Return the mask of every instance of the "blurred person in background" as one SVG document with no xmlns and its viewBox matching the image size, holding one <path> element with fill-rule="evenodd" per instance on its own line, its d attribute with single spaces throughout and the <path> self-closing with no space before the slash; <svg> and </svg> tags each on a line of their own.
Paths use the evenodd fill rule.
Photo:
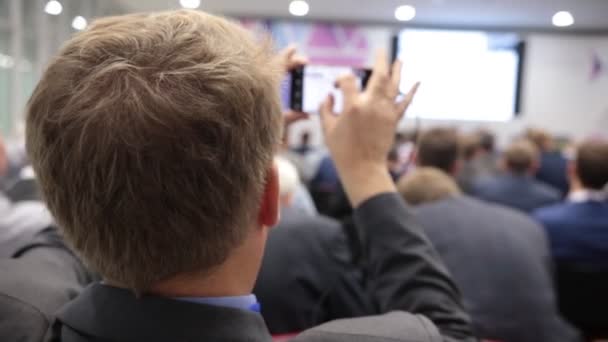
<svg viewBox="0 0 608 342">
<path fill-rule="evenodd" d="M 496 139 L 494 134 L 488 130 L 482 129 L 475 133 L 478 137 L 480 145 L 480 150 L 475 159 L 477 162 L 477 173 L 481 176 L 496 175 L 499 171 L 499 155 L 496 150 Z"/>
<path fill-rule="evenodd" d="M 457 176 L 458 185 L 465 193 L 469 193 L 472 191 L 473 183 L 481 176 L 479 171 L 478 162 L 482 153 L 481 141 L 479 136 L 475 134 L 466 134 L 460 136 L 459 144 L 461 149 L 462 165 L 461 169 Z"/>
<path fill-rule="evenodd" d="M 279 177 L 281 210 L 285 208 L 293 208 L 293 209 L 308 215 L 316 215 L 317 211 L 308 190 L 303 185 L 300 180 L 296 167 L 288 160 L 279 156 L 275 156 L 275 164 L 277 168 Z"/>
<path fill-rule="evenodd" d="M 561 193 L 556 189 L 533 178 L 539 166 L 539 153 L 535 145 L 527 140 L 520 140 L 513 143 L 504 151 L 501 163 L 502 163 L 503 173 L 493 177 L 487 177 L 476 181 L 473 187 L 473 195 L 487 201 L 498 203 L 518 209 L 528 213 L 540 207 L 555 203 L 561 200 Z"/>
<path fill-rule="evenodd" d="M 503 206 L 486 203 L 462 194 L 455 181 L 444 172 L 436 168 L 422 167 L 404 176 L 398 183 L 398 190 L 406 201 L 415 207 L 415 215 L 422 225 L 429 239 L 447 265 L 462 293 L 466 309 L 472 315 L 474 329 L 478 337 L 507 342 L 579 341 L 578 333 L 561 318 L 558 311 L 551 273 L 550 255 L 544 231 L 536 222 L 523 213 Z"/>
<path fill-rule="evenodd" d="M 360 267 L 353 252 L 357 250 L 358 246 L 353 246 L 345 226 L 330 217 L 311 215 L 296 204 L 294 198 L 298 180 L 295 168 L 287 161 L 281 158 L 275 157 L 275 164 L 278 170 L 281 205 L 280 223 L 270 231 L 266 245 L 262 265 L 253 291 L 261 305 L 261 312 L 270 332 L 274 334 L 287 334 L 302 331 L 333 319 L 364 316 L 378 313 L 365 289 L 364 276 L 364 269 Z"/>
<path fill-rule="evenodd" d="M 569 185 L 567 171 L 567 159 L 557 147 L 554 139 L 552 135 L 545 131 L 540 129 L 528 129 L 525 134 L 525 137 L 534 143 L 540 152 L 540 163 L 535 175 L 537 179 L 559 190 L 563 197 L 569 192 Z"/>
<path fill-rule="evenodd" d="M 4 341 L 37 342 L 50 341 L 52 337 L 51 327 L 55 319 L 55 313 L 63 306 L 78 295 L 85 286 L 98 279 L 97 275 L 91 272 L 66 245 L 55 227 L 49 227 L 39 232 L 13 253 L 10 258 L 0 258 L 0 316 L 0 340 Z"/>
<path fill-rule="evenodd" d="M 539 209 L 534 212 L 534 217 L 543 224 L 548 234 L 551 244 L 552 254 L 556 261 L 574 263 L 592 269 L 608 271 L 608 193 L 606 187 L 608 183 L 608 141 L 585 141 L 577 148 L 575 160 L 570 163 L 568 169 L 569 181 L 571 189 L 566 202 Z"/>
<path fill-rule="evenodd" d="M 306 131 L 300 135 L 300 141 L 299 145 L 291 149 L 292 151 L 301 155 L 305 155 L 312 151 L 313 148 L 311 147 L 310 142 L 310 132 Z"/>
<path fill-rule="evenodd" d="M 459 153 L 459 139 L 458 132 L 453 128 L 436 127 L 422 133 L 418 143 L 416 155 L 416 163 L 418 167 L 433 167 L 441 170 L 450 175 L 455 176 L 459 173 L 462 163 Z"/>
<path fill-rule="evenodd" d="M 493 134 L 486 130 L 480 130 L 473 133 L 460 135 L 460 144 L 462 159 L 462 166 L 457 178 L 459 185 L 464 192 L 468 193 L 472 193 L 474 184 L 478 179 L 482 178 L 495 176 L 498 172 L 498 155 L 495 150 L 495 138 Z"/>
<path fill-rule="evenodd" d="M 53 223 L 52 217 L 44 204 L 39 200 L 35 200 L 24 198 L 19 202 L 15 202 L 4 193 L 0 191 L 0 258 L 10 257 L 21 245 L 32 239 L 34 235 Z M 6 147 L 3 140 L 0 138 L 0 178 L 7 179 L 7 175 L 11 169 Z M 32 178 L 30 182 L 35 182 Z"/>
</svg>

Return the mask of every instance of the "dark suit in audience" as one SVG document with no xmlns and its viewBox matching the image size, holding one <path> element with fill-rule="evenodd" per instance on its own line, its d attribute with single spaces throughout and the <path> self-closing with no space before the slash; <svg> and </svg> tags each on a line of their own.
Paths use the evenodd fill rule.
<svg viewBox="0 0 608 342">
<path fill-rule="evenodd" d="M 561 199 L 561 195 L 558 190 L 553 188 L 534 179 L 533 175 L 538 168 L 539 162 L 539 153 L 537 148 L 529 141 L 523 140 L 514 142 L 504 151 L 502 164 L 505 170 L 504 174 L 479 180 L 474 184 L 472 194 L 484 200 L 509 206 L 526 212 L 530 212 L 537 208 L 557 202 Z"/>
<path fill-rule="evenodd" d="M 540 181 L 551 186 L 560 191 L 562 197 L 568 193 L 569 189 L 569 182 L 567 174 L 567 160 L 561 152 L 556 149 L 555 142 L 553 136 L 546 131 L 540 129 L 532 128 L 527 130 L 525 134 L 526 138 L 533 142 L 540 152 L 540 156 L 539 167 L 534 176 Z"/>
<path fill-rule="evenodd" d="M 355 262 L 345 233 L 340 223 L 329 218 L 302 214 L 294 208 L 286 207 L 282 211 L 280 224 L 271 231 L 267 242 L 264 259 L 254 291 L 261 305 L 264 318 L 271 333 L 282 334 L 302 331 L 333 319 L 368 315 L 376 313 L 365 291 L 363 282 L 364 272 Z"/>
<path fill-rule="evenodd" d="M 550 257 L 547 241 L 542 228 L 530 218 L 518 211 L 498 205 L 488 204 L 459 193 L 455 183 L 446 175 L 435 169 L 421 168 L 404 179 L 399 184 L 399 190 L 408 202 L 416 204 L 415 213 L 425 232 L 448 267 L 463 295 L 465 307 L 472 317 L 477 336 L 507 342 L 578 341 L 577 332 L 559 316 L 552 280 Z"/>
<path fill-rule="evenodd" d="M 567 202 L 540 209 L 534 212 L 534 217 L 544 225 L 550 240 L 553 257 L 557 266 L 557 285 L 559 289 L 560 309 L 571 322 L 579 327 L 590 340 L 608 338 L 608 321 L 605 314 L 605 309 L 608 304 L 608 295 L 606 291 L 608 279 L 608 194 L 605 187 L 608 182 L 608 143 L 599 141 L 589 141 L 581 143 L 576 152 L 576 160 L 567 168 L 571 190 Z"/>
<path fill-rule="evenodd" d="M 608 200 L 584 200 L 571 201 L 539 209 L 534 212 L 534 217 L 545 226 L 548 235 L 550 239 L 552 252 L 555 259 L 561 261 L 576 262 L 608 271 Z"/>
<path fill-rule="evenodd" d="M 567 170 L 572 190 L 566 203 L 559 204 L 538 210 L 534 213 L 534 217 L 545 226 L 551 242 L 553 256 L 558 261 L 582 266 L 587 269 L 600 269 L 608 272 L 608 194 L 605 189 L 608 182 L 608 143 L 600 141 L 589 141 L 581 143 L 576 152 L 576 159 Z"/>
<path fill-rule="evenodd" d="M 551 186 L 560 191 L 563 196 L 567 194 L 569 189 L 569 184 L 567 176 L 567 161 L 560 151 L 550 151 L 541 153 L 540 160 L 540 166 L 535 177 L 540 181 Z"/>
<path fill-rule="evenodd" d="M 66 248 L 54 229 L 47 229 L 36 236 L 36 238 L 18 251 L 14 258 L 0 260 L 0 317 L 0 341 L 40 342 L 48 340 L 50 336 L 48 330 L 54 319 L 54 313 L 69 301 L 77 296 L 84 286 L 93 280 L 94 276 L 88 272 L 76 257 Z"/>
<path fill-rule="evenodd" d="M 476 182 L 473 187 L 473 195 L 484 200 L 501 204 L 527 212 L 531 212 L 535 209 L 558 202 L 561 198 L 559 191 L 528 176 L 517 175 L 513 174 L 505 174 L 494 177 L 482 179 Z"/>
</svg>

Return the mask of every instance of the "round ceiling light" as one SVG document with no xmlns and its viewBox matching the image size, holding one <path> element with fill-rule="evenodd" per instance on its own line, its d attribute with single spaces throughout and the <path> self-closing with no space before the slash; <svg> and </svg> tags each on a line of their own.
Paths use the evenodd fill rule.
<svg viewBox="0 0 608 342">
<path fill-rule="evenodd" d="M 395 11 L 395 18 L 400 21 L 409 21 L 413 19 L 416 15 L 416 8 L 410 5 L 403 5 L 398 7 L 397 7 Z"/>
<path fill-rule="evenodd" d="M 190 9 L 196 9 L 200 7 L 201 1 L 199 0 L 180 0 L 180 4 L 183 8 Z"/>
<path fill-rule="evenodd" d="M 292 15 L 297 16 L 304 16 L 308 14 L 309 10 L 309 5 L 306 1 L 302 0 L 295 0 L 290 3 L 289 7 L 289 11 Z"/>
<path fill-rule="evenodd" d="M 76 30 L 80 31 L 85 29 L 87 26 L 87 20 L 82 16 L 77 16 L 73 19 L 72 23 L 72 27 Z"/>
<path fill-rule="evenodd" d="M 570 26 L 574 24 L 574 18 L 570 12 L 566 11 L 561 11 L 556 13 L 555 13 L 552 19 L 553 25 L 559 27 L 566 27 Z"/>
<path fill-rule="evenodd" d="M 61 14 L 63 10 L 63 6 L 60 2 L 55 0 L 52 0 L 47 2 L 44 9 L 45 12 L 51 15 L 57 15 Z"/>
</svg>

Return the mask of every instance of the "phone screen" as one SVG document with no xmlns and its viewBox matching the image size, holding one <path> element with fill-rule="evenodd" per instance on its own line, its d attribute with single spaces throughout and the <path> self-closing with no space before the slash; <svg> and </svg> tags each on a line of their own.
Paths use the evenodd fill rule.
<svg viewBox="0 0 608 342">
<path fill-rule="evenodd" d="M 289 102 L 289 108 L 310 113 L 317 113 L 322 102 L 327 98 L 328 94 L 333 94 L 335 103 L 334 112 L 341 112 L 343 107 L 343 96 L 341 91 L 336 88 L 336 80 L 342 76 L 351 73 L 358 77 L 359 87 L 364 87 L 370 75 L 370 71 L 365 69 L 359 69 L 350 67 L 338 66 L 308 65 L 306 67 L 294 70 L 287 79 L 283 82 L 282 91 L 284 104 Z M 289 93 L 289 101 L 287 99 Z"/>
</svg>

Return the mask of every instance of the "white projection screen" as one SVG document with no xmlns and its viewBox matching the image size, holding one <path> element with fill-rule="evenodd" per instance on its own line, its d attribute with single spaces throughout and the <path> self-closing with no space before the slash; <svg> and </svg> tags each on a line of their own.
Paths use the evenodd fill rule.
<svg viewBox="0 0 608 342">
<path fill-rule="evenodd" d="M 408 116 L 428 119 L 482 121 L 510 121 L 519 110 L 521 67 L 524 51 L 524 45 L 516 34 L 472 31 L 405 29 L 399 33 L 395 43 L 395 56 L 403 62 L 401 91 L 405 93 L 417 81 L 422 81 L 421 86 L 414 102 L 408 111 Z"/>
</svg>

